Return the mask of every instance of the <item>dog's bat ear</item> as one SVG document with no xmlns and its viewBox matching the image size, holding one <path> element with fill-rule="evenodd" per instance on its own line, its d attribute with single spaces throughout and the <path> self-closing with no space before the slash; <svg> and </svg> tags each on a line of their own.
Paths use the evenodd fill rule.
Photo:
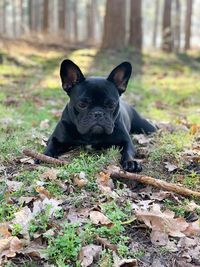
<svg viewBox="0 0 200 267">
<path fill-rule="evenodd" d="M 123 62 L 115 68 L 114 68 L 108 77 L 107 80 L 115 84 L 118 89 L 120 95 L 125 91 L 130 77 L 132 72 L 132 68 L 131 63 L 127 62 Z"/>
<path fill-rule="evenodd" d="M 62 83 L 62 86 L 64 90 L 68 93 L 69 93 L 70 89 L 75 85 L 85 80 L 85 78 L 80 69 L 75 63 L 68 59 L 64 60 L 63 60 L 60 67 L 60 75 Z"/>
</svg>

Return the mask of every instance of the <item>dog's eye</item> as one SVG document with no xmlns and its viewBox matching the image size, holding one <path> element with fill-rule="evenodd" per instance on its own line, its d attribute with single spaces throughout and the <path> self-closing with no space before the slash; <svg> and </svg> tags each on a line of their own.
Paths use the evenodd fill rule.
<svg viewBox="0 0 200 267">
<path fill-rule="evenodd" d="M 88 103 L 81 101 L 78 103 L 78 107 L 82 109 L 84 109 L 88 107 Z"/>
<path fill-rule="evenodd" d="M 109 102 L 111 103 L 106 103 L 106 108 L 111 109 L 113 109 L 115 107 L 115 103 L 113 102 Z"/>
</svg>

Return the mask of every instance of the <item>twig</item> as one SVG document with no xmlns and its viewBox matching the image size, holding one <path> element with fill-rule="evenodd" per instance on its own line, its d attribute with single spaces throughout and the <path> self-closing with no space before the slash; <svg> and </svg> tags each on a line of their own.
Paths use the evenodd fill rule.
<svg viewBox="0 0 200 267">
<path fill-rule="evenodd" d="M 158 179 L 148 176 L 133 173 L 118 171 L 120 172 L 111 172 L 110 177 L 116 179 L 125 179 L 139 182 L 145 184 L 150 185 L 155 187 L 173 192 L 174 192 L 183 196 L 191 197 L 192 196 L 200 198 L 200 192 L 194 191 L 181 186 Z"/>
<path fill-rule="evenodd" d="M 97 241 L 106 248 L 107 248 L 113 251 L 117 252 L 117 245 L 112 244 L 105 238 L 103 238 L 97 235 L 96 238 Z"/>
<path fill-rule="evenodd" d="M 29 149 L 24 149 L 23 152 L 25 155 L 31 157 L 35 159 L 40 160 L 43 162 L 50 163 L 50 164 L 63 165 L 68 164 L 68 162 L 67 161 L 61 160 L 47 156 L 37 152 L 33 151 Z"/>
</svg>

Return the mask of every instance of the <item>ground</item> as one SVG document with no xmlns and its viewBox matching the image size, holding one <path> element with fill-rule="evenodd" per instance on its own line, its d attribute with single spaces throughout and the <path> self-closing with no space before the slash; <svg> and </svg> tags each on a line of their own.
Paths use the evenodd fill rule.
<svg viewBox="0 0 200 267">
<path fill-rule="evenodd" d="M 33 160 L 22 154 L 23 149 L 28 148 L 40 152 L 44 151 L 45 143 L 56 124 L 68 98 L 60 86 L 59 65 L 62 59 L 69 58 L 75 61 L 86 75 L 98 75 L 107 76 L 116 65 L 127 60 L 133 63 L 133 74 L 124 98 L 146 117 L 158 125 L 160 129 L 154 136 L 148 137 L 143 135 L 133 136 L 133 141 L 137 148 L 137 159 L 141 161 L 143 166 L 142 174 L 175 183 L 200 192 L 200 144 L 200 81 L 199 77 L 200 65 L 200 53 L 195 51 L 187 54 L 168 55 L 155 51 L 146 51 L 141 55 L 130 49 L 123 51 L 101 51 L 93 48 L 67 49 L 30 44 L 23 42 L 6 42 L 0 50 L 0 121 L 1 125 L 0 144 L 0 266 L 99 266 L 103 267 L 118 266 L 135 266 L 136 259 L 138 266 L 200 266 L 199 225 L 200 201 L 191 197 L 186 198 L 175 194 L 141 184 L 126 183 L 122 180 L 113 182 L 105 170 L 111 165 L 119 165 L 119 151 L 115 148 L 103 151 L 92 151 L 85 148 L 76 149 L 66 154 L 64 158 L 69 164 L 60 167 L 46 164 L 34 165 Z M 126 259 L 132 260 L 130 264 L 119 262 Z"/>
</svg>

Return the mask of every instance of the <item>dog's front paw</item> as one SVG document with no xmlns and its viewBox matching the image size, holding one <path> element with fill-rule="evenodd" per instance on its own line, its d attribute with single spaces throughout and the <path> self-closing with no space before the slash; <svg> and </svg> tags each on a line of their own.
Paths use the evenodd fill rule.
<svg viewBox="0 0 200 267">
<path fill-rule="evenodd" d="M 121 162 L 121 164 L 124 170 L 128 172 L 140 172 L 142 171 L 142 167 L 141 164 L 136 161 L 132 160 L 130 161 L 125 161 Z"/>
</svg>

